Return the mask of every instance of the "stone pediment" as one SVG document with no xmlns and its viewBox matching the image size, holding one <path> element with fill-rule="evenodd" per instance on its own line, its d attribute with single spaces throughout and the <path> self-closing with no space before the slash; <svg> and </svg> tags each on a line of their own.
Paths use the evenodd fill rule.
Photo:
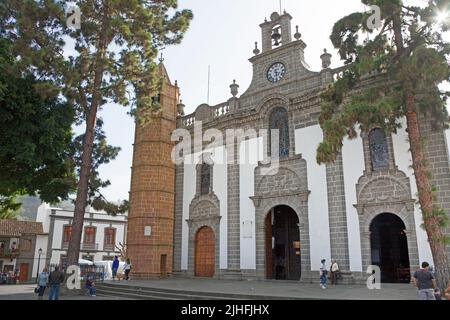
<svg viewBox="0 0 450 320">
<path fill-rule="evenodd" d="M 215 194 L 210 194 L 206 195 L 202 195 L 195 197 L 192 201 L 190 205 L 190 213 L 189 220 L 194 221 L 209 219 L 216 218 L 220 218 L 220 204 L 219 200 Z"/>
<path fill-rule="evenodd" d="M 412 197 L 410 189 L 410 183 L 408 178 L 403 172 L 396 170 L 392 170 L 384 173 L 380 173 L 373 175 L 365 175 L 360 178 L 357 187 L 357 204 L 354 205 L 360 214 L 364 213 L 365 209 L 373 207 L 400 204 L 407 207 L 409 210 L 413 208 L 415 200 Z"/>
<path fill-rule="evenodd" d="M 285 160 L 284 160 L 279 163 L 279 167 L 276 167 L 272 170 L 263 174 L 262 171 L 263 166 L 260 166 L 255 169 L 255 195 L 254 199 L 263 198 L 269 198 L 294 195 L 305 194 L 309 191 L 307 189 L 306 166 L 306 162 L 298 156 Z"/>
</svg>

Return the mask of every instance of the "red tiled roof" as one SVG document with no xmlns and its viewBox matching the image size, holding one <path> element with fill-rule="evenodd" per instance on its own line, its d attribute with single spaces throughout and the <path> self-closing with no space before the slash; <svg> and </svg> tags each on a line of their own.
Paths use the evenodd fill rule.
<svg viewBox="0 0 450 320">
<path fill-rule="evenodd" d="M 43 227 L 41 222 L 20 221 L 14 220 L 0 219 L 0 236 L 20 236 L 23 234 L 43 234 Z"/>
</svg>

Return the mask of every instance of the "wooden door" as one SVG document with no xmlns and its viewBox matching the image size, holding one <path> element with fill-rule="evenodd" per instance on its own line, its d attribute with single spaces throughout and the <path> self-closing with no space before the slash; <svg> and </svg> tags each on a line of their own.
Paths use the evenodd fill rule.
<svg viewBox="0 0 450 320">
<path fill-rule="evenodd" d="M 28 281 L 28 274 L 29 264 L 23 263 L 21 263 L 20 266 L 20 274 L 19 279 L 20 283 L 23 283 Z"/>
<path fill-rule="evenodd" d="M 162 277 L 167 277 L 167 255 L 161 255 L 160 266 L 160 272 Z"/>
<path fill-rule="evenodd" d="M 273 262 L 272 233 L 272 213 L 270 213 L 266 216 L 265 223 L 265 264 L 266 278 L 269 279 L 273 279 Z"/>
<path fill-rule="evenodd" d="M 215 240 L 214 233 L 212 229 L 208 227 L 203 227 L 197 232 L 195 244 L 195 276 L 202 277 L 213 277 L 215 270 Z"/>
</svg>

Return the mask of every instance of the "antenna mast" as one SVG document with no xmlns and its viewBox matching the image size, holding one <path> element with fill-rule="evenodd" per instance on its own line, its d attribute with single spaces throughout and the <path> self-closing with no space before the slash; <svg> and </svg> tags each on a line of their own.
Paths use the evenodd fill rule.
<svg viewBox="0 0 450 320">
<path fill-rule="evenodd" d="M 207 94 L 207 103 L 209 106 L 210 90 L 210 65 L 208 65 L 208 79 Z"/>
</svg>

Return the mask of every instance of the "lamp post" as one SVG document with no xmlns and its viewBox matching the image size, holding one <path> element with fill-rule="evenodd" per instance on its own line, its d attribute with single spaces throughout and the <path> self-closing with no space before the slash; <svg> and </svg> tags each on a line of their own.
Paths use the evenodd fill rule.
<svg viewBox="0 0 450 320">
<path fill-rule="evenodd" d="M 40 259 L 42 252 L 43 251 L 41 247 L 38 251 L 38 258 L 37 273 L 36 282 L 38 282 L 39 275 Z"/>
</svg>

